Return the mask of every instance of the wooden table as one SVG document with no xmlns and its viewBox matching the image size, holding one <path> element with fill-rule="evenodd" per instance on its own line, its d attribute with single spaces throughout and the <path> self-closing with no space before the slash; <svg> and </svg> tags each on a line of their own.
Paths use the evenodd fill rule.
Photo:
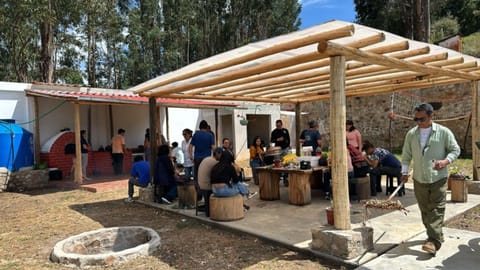
<svg viewBox="0 0 480 270">
<path fill-rule="evenodd" d="M 314 172 L 323 171 L 329 167 L 318 166 L 307 170 L 266 167 L 257 167 L 259 179 L 260 199 L 263 200 L 276 200 L 280 199 L 279 182 L 281 173 L 285 173 L 289 174 L 289 184 L 288 189 L 289 199 L 289 203 L 295 205 L 305 205 L 311 203 L 311 191 L 310 178 Z"/>
</svg>

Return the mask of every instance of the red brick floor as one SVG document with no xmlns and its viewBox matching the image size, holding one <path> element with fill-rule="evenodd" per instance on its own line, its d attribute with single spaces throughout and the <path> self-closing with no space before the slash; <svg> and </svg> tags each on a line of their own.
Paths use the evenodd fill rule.
<svg viewBox="0 0 480 270">
<path fill-rule="evenodd" d="M 109 191 L 117 189 L 126 189 L 128 186 L 128 173 L 123 175 L 115 176 L 99 176 L 91 177 L 91 180 L 85 181 L 80 185 L 74 183 L 72 179 L 65 179 L 58 181 L 49 181 L 49 187 L 63 188 L 68 189 L 81 189 L 86 190 L 92 192 L 100 192 Z"/>
</svg>

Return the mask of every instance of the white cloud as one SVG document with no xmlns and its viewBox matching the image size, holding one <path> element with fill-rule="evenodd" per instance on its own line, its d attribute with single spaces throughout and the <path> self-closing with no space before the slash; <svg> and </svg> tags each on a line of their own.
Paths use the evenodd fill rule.
<svg viewBox="0 0 480 270">
<path fill-rule="evenodd" d="M 303 6 L 301 7 L 313 6 L 311 5 L 326 7 L 330 7 L 332 5 L 330 0 L 299 0 L 299 3 Z"/>
</svg>

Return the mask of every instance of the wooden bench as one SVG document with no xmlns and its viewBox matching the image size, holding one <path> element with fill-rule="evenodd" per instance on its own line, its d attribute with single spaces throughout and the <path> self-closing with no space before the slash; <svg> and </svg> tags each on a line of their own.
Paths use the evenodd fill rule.
<svg viewBox="0 0 480 270">
<path fill-rule="evenodd" d="M 239 220 L 244 218 L 243 202 L 243 198 L 240 194 L 235 196 L 227 197 L 215 197 L 214 195 L 210 196 L 210 219 L 217 221 L 230 221 Z"/>
</svg>

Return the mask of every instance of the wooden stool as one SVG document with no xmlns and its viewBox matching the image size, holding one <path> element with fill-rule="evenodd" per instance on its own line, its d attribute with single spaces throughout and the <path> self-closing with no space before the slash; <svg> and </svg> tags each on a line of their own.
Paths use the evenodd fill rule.
<svg viewBox="0 0 480 270">
<path fill-rule="evenodd" d="M 371 194 L 370 185 L 370 180 L 369 176 L 364 176 L 366 177 L 361 177 L 353 179 L 349 182 L 355 185 L 356 196 L 357 195 L 358 196 L 358 200 L 365 200 L 370 199 Z"/>
<path fill-rule="evenodd" d="M 267 171 L 263 170 L 259 170 L 258 172 L 260 197 L 261 200 L 276 200 L 280 199 L 280 190 L 279 185 L 280 177 L 278 173 L 273 173 L 271 174 Z"/>
<path fill-rule="evenodd" d="M 311 200 L 310 174 L 302 173 L 291 173 L 289 176 L 289 184 L 288 188 L 289 202 L 290 204 L 302 206 L 303 205 L 310 204 Z"/>
<path fill-rule="evenodd" d="M 230 221 L 239 220 L 244 218 L 243 203 L 243 197 L 239 194 L 234 196 L 228 197 L 215 197 L 213 194 L 210 198 L 210 219 L 217 221 Z"/>
<path fill-rule="evenodd" d="M 392 193 L 401 183 L 401 176 L 387 175 L 386 174 L 387 179 L 386 180 L 386 195 L 388 195 Z M 397 194 L 400 198 L 403 195 L 405 195 L 405 189 L 406 188 L 402 187 Z M 393 178 L 397 178 L 397 186 L 393 186 Z"/>
<path fill-rule="evenodd" d="M 190 208 L 194 208 L 196 204 L 197 196 L 197 195 L 194 183 L 190 183 L 186 183 L 180 184 L 177 186 L 178 200 L 178 206 L 181 208 L 189 207 Z"/>
<path fill-rule="evenodd" d="M 146 187 L 138 187 L 139 191 L 139 200 L 145 202 L 154 202 L 154 191 L 152 187 L 150 186 Z M 135 187 L 137 187 L 136 185 Z"/>
<path fill-rule="evenodd" d="M 468 189 L 467 182 L 466 180 L 462 179 L 460 179 L 450 178 L 451 184 L 451 201 L 454 202 L 467 202 Z"/>
</svg>

